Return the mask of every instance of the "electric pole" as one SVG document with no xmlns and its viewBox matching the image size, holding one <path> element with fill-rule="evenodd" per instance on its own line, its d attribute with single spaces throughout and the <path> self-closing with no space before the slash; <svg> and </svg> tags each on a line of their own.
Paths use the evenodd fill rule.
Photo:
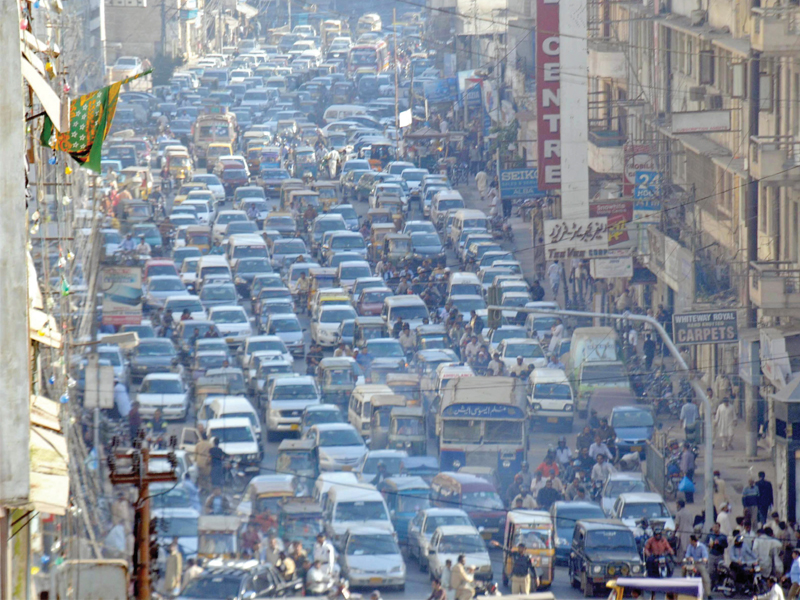
<svg viewBox="0 0 800 600">
<path fill-rule="evenodd" d="M 134 443 L 134 448 L 123 452 L 115 452 L 109 455 L 108 462 L 111 484 L 116 485 L 132 485 L 137 487 L 138 495 L 135 511 L 135 529 L 134 570 L 136 574 L 135 589 L 135 597 L 139 600 L 148 600 L 152 597 L 150 536 L 151 522 L 149 484 L 160 482 L 177 482 L 176 470 L 177 460 L 174 452 L 175 438 L 171 440 L 172 449 L 167 452 L 151 452 L 148 448 L 140 446 L 143 442 L 141 435 Z M 169 472 L 149 473 L 149 459 L 166 459 L 171 467 Z M 125 472 L 118 472 L 118 461 L 130 462 L 129 468 L 126 464 Z"/>
</svg>

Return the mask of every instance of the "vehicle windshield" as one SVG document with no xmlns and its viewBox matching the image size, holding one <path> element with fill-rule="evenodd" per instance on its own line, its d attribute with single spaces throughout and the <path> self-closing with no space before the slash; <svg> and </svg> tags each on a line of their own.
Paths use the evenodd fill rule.
<svg viewBox="0 0 800 600">
<path fill-rule="evenodd" d="M 479 443 L 481 439 L 481 431 L 482 429 L 481 422 L 476 420 L 443 420 L 442 440 L 448 442 Z"/>
<path fill-rule="evenodd" d="M 235 288 L 232 286 L 203 286 L 200 296 L 201 300 L 212 301 L 228 301 L 232 303 L 236 303 L 237 299 Z"/>
<path fill-rule="evenodd" d="M 187 308 L 191 313 L 196 312 L 203 312 L 203 308 L 201 302 L 196 298 L 190 298 L 188 299 L 173 299 L 167 301 L 166 307 L 172 310 L 174 315 L 179 315 Z"/>
<path fill-rule="evenodd" d="M 136 348 L 136 351 L 139 356 L 171 356 L 175 354 L 174 346 L 171 343 L 147 342 L 140 341 Z"/>
<path fill-rule="evenodd" d="M 346 446 L 363 446 L 363 440 L 356 432 L 350 429 L 341 429 L 329 431 L 319 431 L 319 446 L 323 447 Z"/>
<path fill-rule="evenodd" d="M 250 421 L 252 426 L 255 427 L 259 424 L 255 413 L 246 411 L 244 412 L 235 412 L 225 413 L 219 416 L 222 418 L 246 418 Z"/>
<path fill-rule="evenodd" d="M 389 475 L 396 475 L 400 473 L 400 467 L 403 460 L 402 458 L 397 456 L 389 457 L 375 457 L 371 456 L 366 459 L 362 471 L 363 473 L 376 474 L 378 471 L 378 466 L 380 462 L 386 466 L 386 470 Z"/>
<path fill-rule="evenodd" d="M 412 233 L 412 242 L 414 247 L 418 247 L 435 246 L 439 247 L 441 244 L 438 236 L 434 234 L 428 233 Z"/>
<path fill-rule="evenodd" d="M 325 369 L 323 379 L 326 385 L 347 385 L 352 383 L 354 379 L 353 373 L 351 369 Z M 329 423 L 333 421 L 325 421 Z"/>
<path fill-rule="evenodd" d="M 289 333 L 301 331 L 301 327 L 299 322 L 295 317 L 290 319 L 277 319 L 270 321 L 270 333 Z"/>
<path fill-rule="evenodd" d="M 544 358 L 542 347 L 535 343 L 511 343 L 506 346 L 505 356 L 512 357 L 521 356 L 524 358 Z"/>
<path fill-rule="evenodd" d="M 257 257 L 255 258 L 251 258 L 240 260 L 236 266 L 236 270 L 237 274 L 244 273 L 256 273 L 271 272 L 271 268 L 268 259 Z"/>
<path fill-rule="evenodd" d="M 431 516 L 425 521 L 424 533 L 428 534 L 432 534 L 438 527 L 451 525 L 456 526 L 472 526 L 473 524 L 470 518 L 464 515 L 449 515 L 447 516 L 441 515 L 439 516 Z"/>
<path fill-rule="evenodd" d="M 622 493 L 642 493 L 647 491 L 647 489 L 644 481 L 640 480 L 609 480 L 603 493 L 604 497 L 608 498 L 615 499 Z"/>
<path fill-rule="evenodd" d="M 181 291 L 185 291 L 186 289 L 182 282 L 177 278 L 175 279 L 170 279 L 150 280 L 148 283 L 148 290 L 158 292 Z"/>
<path fill-rule="evenodd" d="M 344 208 L 338 207 L 331 210 L 331 212 L 341 214 L 345 220 L 357 220 L 358 216 L 354 208 Z"/>
<path fill-rule="evenodd" d="M 248 323 L 247 315 L 244 311 L 238 310 L 227 310 L 223 311 L 213 311 L 212 319 L 215 323 L 230 324 L 239 324 Z"/>
<path fill-rule="evenodd" d="M 501 305 L 505 307 L 523 307 L 526 303 L 530 302 L 530 298 L 526 296 L 507 295 L 503 299 Z"/>
<path fill-rule="evenodd" d="M 503 503 L 496 491 L 486 491 L 466 492 L 462 494 L 462 504 L 467 510 L 482 511 L 503 510 Z"/>
<path fill-rule="evenodd" d="M 221 444 L 230 443 L 235 443 L 254 442 L 252 431 L 249 427 L 223 427 L 221 428 L 216 428 L 209 432 L 209 436 L 219 439 Z"/>
<path fill-rule="evenodd" d="M 629 382 L 628 377 L 623 364 L 585 364 L 581 372 L 581 385 L 597 386 L 602 385 L 610 387 L 617 386 L 629 387 Z"/>
<path fill-rule="evenodd" d="M 336 506 L 335 520 L 343 522 L 376 520 L 379 521 L 389 521 L 383 501 L 356 501 L 354 502 L 341 502 Z"/>
<path fill-rule="evenodd" d="M 247 351 L 249 355 L 260 351 L 278 351 L 285 354 L 288 351 L 282 341 L 278 340 L 265 340 L 263 341 L 258 341 L 250 342 L 247 346 Z"/>
<path fill-rule="evenodd" d="M 412 320 L 419 320 L 430 317 L 425 306 L 420 304 L 421 305 L 399 306 L 392 307 L 391 312 L 392 320 L 394 321 L 399 317 L 405 321 Z"/>
<path fill-rule="evenodd" d="M 585 546 L 587 550 L 599 550 L 603 551 L 624 550 L 636 550 L 636 546 L 632 532 L 628 530 L 599 530 L 587 532 Z"/>
<path fill-rule="evenodd" d="M 649 410 L 627 410 L 623 411 L 616 411 L 612 413 L 611 426 L 615 428 L 625 428 L 652 427 L 654 423 L 653 417 Z"/>
<path fill-rule="evenodd" d="M 239 594 L 241 583 L 241 576 L 214 576 L 212 577 L 198 577 L 189 582 L 187 586 L 181 591 L 181 597 L 202 600 L 216 600 L 220 598 L 236 598 Z M 211 540 L 210 547 L 212 550 L 211 554 L 215 554 L 216 546 Z"/>
<path fill-rule="evenodd" d="M 224 213 L 219 215 L 216 222 L 222 225 L 237 221 L 248 221 L 246 214 L 240 213 Z"/>
<path fill-rule="evenodd" d="M 283 520 L 283 533 L 286 539 L 309 539 L 314 537 L 324 529 L 322 520 L 317 517 L 294 517 Z"/>
<path fill-rule="evenodd" d="M 668 508 L 663 503 L 657 502 L 626 502 L 621 513 L 621 517 L 627 519 L 634 519 L 638 520 L 642 518 L 653 519 L 671 518 Z"/>
<path fill-rule="evenodd" d="M 424 434 L 424 429 L 422 421 L 420 419 L 408 417 L 395 417 L 394 422 L 395 422 L 394 431 L 399 435 L 417 436 Z"/>
<path fill-rule="evenodd" d="M 195 366 L 206 370 L 212 368 L 221 368 L 228 359 L 226 353 L 217 353 L 197 355 Z"/>
<path fill-rule="evenodd" d="M 341 267 L 340 278 L 344 280 L 354 280 L 361 277 L 367 277 L 371 276 L 369 265 L 360 265 L 358 266 L 345 266 Z"/>
<path fill-rule="evenodd" d="M 334 237 L 331 242 L 331 248 L 336 250 L 351 249 L 361 249 L 365 248 L 365 243 L 363 238 L 360 236 L 344 236 Z M 369 273 L 366 274 L 368 277 Z"/>
<path fill-rule="evenodd" d="M 268 255 L 266 247 L 262 245 L 255 245 L 251 246 L 235 246 L 232 257 L 235 258 L 267 258 Z"/>
<path fill-rule="evenodd" d="M 473 310 L 480 310 L 486 308 L 486 303 L 481 297 L 477 297 L 475 298 L 456 298 L 452 299 L 453 306 L 458 309 L 459 312 L 464 313 L 468 313 Z"/>
<path fill-rule="evenodd" d="M 484 541 L 479 535 L 469 534 L 463 535 L 451 535 L 443 537 L 439 544 L 438 551 L 442 553 L 453 554 L 469 554 L 482 553 L 487 551 Z"/>
<path fill-rule="evenodd" d="M 184 392 L 182 383 L 178 380 L 166 379 L 153 379 L 144 381 L 140 389 L 139 393 L 152 394 L 181 394 Z"/>
<path fill-rule="evenodd" d="M 301 240 L 280 240 L 275 242 L 273 249 L 273 255 L 280 254 L 280 255 L 287 254 L 298 254 L 305 253 L 307 249 L 303 241 Z"/>
<path fill-rule="evenodd" d="M 189 517 L 160 517 L 158 520 L 158 533 L 166 538 L 172 539 L 174 537 L 196 537 L 198 534 L 198 519 Z"/>
<path fill-rule="evenodd" d="M 415 490 L 402 492 L 397 495 L 397 511 L 403 513 L 411 513 L 415 514 L 431 506 L 428 490 Z"/>
<path fill-rule="evenodd" d="M 346 552 L 348 556 L 394 555 L 400 554 L 399 547 L 391 534 L 386 535 L 362 535 L 352 536 L 348 542 Z"/>
<path fill-rule="evenodd" d="M 425 171 L 403 171 L 402 176 L 406 181 L 421 181 L 424 176 L 429 174 Z"/>
<path fill-rule="evenodd" d="M 98 352 L 100 359 L 108 360 L 112 366 L 119 366 L 122 364 L 119 352 L 114 350 L 110 351 L 105 351 L 101 350 Z"/>
<path fill-rule="evenodd" d="M 383 291 L 366 291 L 362 293 L 361 299 L 363 303 L 378 303 L 382 304 L 385 298 L 389 297 L 393 295 L 390 290 L 385 290 Z"/>
<path fill-rule="evenodd" d="M 578 510 L 562 509 L 557 511 L 556 520 L 556 528 L 560 531 L 568 530 L 570 532 L 574 531 L 575 524 L 578 520 L 585 519 L 601 519 L 605 517 L 603 510 L 597 504 L 590 507 L 585 506 Z"/>
<path fill-rule="evenodd" d="M 353 309 L 348 307 L 340 308 L 336 308 L 326 309 L 321 312 L 320 317 L 320 323 L 340 323 L 346 320 L 355 319 L 357 313 Z"/>
<path fill-rule="evenodd" d="M 567 400 L 571 400 L 572 398 L 570 386 L 568 384 L 560 383 L 539 383 L 534 386 L 533 394 L 535 398 L 540 399 Z"/>
<path fill-rule="evenodd" d="M 313 470 L 315 467 L 315 462 L 311 454 L 307 452 L 285 452 L 279 453 L 276 464 L 277 470 L 281 472 L 291 471 L 296 473 L 304 471 Z"/>
<path fill-rule="evenodd" d="M 316 398 L 317 394 L 316 388 L 310 384 L 294 384 L 290 385 L 281 385 L 275 386 L 272 397 L 272 400 L 295 400 Z"/>
<path fill-rule="evenodd" d="M 513 544 L 515 547 L 521 543 L 528 549 L 547 549 L 551 547 L 551 539 L 550 530 L 546 529 L 518 529 L 514 537 Z"/>
</svg>

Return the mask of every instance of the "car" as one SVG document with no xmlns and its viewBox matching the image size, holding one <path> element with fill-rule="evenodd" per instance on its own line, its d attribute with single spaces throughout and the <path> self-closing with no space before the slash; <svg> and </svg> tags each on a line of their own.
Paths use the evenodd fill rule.
<svg viewBox="0 0 800 600">
<path fill-rule="evenodd" d="M 238 297 L 234 284 L 225 282 L 210 282 L 202 287 L 199 296 L 201 303 L 206 310 L 210 310 L 213 306 L 218 306 L 236 304 Z"/>
<path fill-rule="evenodd" d="M 320 305 L 316 311 L 311 321 L 310 326 L 312 340 L 324 347 L 332 347 L 339 343 L 338 334 L 339 324 L 346 320 L 354 320 L 357 316 L 356 312 L 351 306 L 335 304 L 337 305 Z"/>
<path fill-rule="evenodd" d="M 383 464 L 386 469 L 386 476 L 392 476 L 399 475 L 401 471 L 401 466 L 404 459 L 408 458 L 408 453 L 404 450 L 382 449 L 384 450 L 372 450 L 365 454 L 362 460 L 354 470 L 359 480 L 364 483 L 371 483 L 378 473 L 378 465 Z"/>
<path fill-rule="evenodd" d="M 198 522 L 200 513 L 198 508 L 159 508 L 153 510 L 152 517 L 157 523 L 157 538 L 159 549 L 159 554 L 156 564 L 160 570 L 165 568 L 169 546 L 173 540 L 177 539 L 181 554 L 187 559 L 196 557 L 198 546 Z"/>
<path fill-rule="evenodd" d="M 310 376 L 290 375 L 272 379 L 269 384 L 267 394 L 266 422 L 267 441 L 274 441 L 279 433 L 299 433 L 302 415 L 306 407 L 321 403 L 321 394 L 314 378 Z"/>
<path fill-rule="evenodd" d="M 437 528 L 434 532 L 429 543 L 428 558 L 428 566 L 431 576 L 440 579 L 448 560 L 455 566 L 459 555 L 465 555 L 468 565 L 475 567 L 473 575 L 478 580 L 488 581 L 492 580 L 492 563 L 486 545 L 478 529 L 472 525 L 445 525 Z"/>
<path fill-rule="evenodd" d="M 179 358 L 173 342 L 169 339 L 163 338 L 147 338 L 139 341 L 132 353 L 130 362 L 131 370 L 131 379 L 133 383 L 137 384 L 143 380 L 148 373 L 183 373 L 183 368 L 179 362 Z"/>
<path fill-rule="evenodd" d="M 324 403 L 326 404 L 313 405 L 307 406 L 303 412 L 301 419 L 301 435 L 305 434 L 313 425 L 328 423 L 343 423 L 345 422 L 339 409 L 336 405 Z"/>
<path fill-rule="evenodd" d="M 294 360 L 288 349 L 282 339 L 274 335 L 249 336 L 239 351 L 239 358 L 241 365 L 249 365 L 250 357 L 253 353 L 263 351 L 279 351 L 287 362 L 293 364 Z"/>
<path fill-rule="evenodd" d="M 177 373 L 152 373 L 145 376 L 140 387 L 136 398 L 139 403 L 139 411 L 143 418 L 151 418 L 156 410 L 160 409 L 164 419 L 171 419 L 184 420 L 187 414 L 189 401 L 188 394 L 181 375 Z"/>
<path fill-rule="evenodd" d="M 204 183 L 207 187 L 207 189 L 213 193 L 215 199 L 220 202 L 225 201 L 225 192 L 223 184 L 216 175 L 203 173 L 193 175 L 192 180 L 194 182 Z"/>
<path fill-rule="evenodd" d="M 526 338 L 509 338 L 503 340 L 498 346 L 496 351 L 500 354 L 501 360 L 504 364 L 507 370 L 511 370 L 517 363 L 517 357 L 522 355 L 523 361 L 523 365 L 527 366 L 532 365 L 537 368 L 546 367 L 547 361 L 541 346 L 537 341 Z"/>
<path fill-rule="evenodd" d="M 265 326 L 265 332 L 269 335 L 275 336 L 282 340 L 292 356 L 304 357 L 305 353 L 305 347 L 303 333 L 303 329 L 296 314 L 270 314 Z"/>
<path fill-rule="evenodd" d="M 320 472 L 327 471 L 351 470 L 361 461 L 367 450 L 363 439 L 353 426 L 347 423 L 327 423 L 311 426 L 303 437 L 314 441 L 318 456 Z"/>
<path fill-rule="evenodd" d="M 666 530 L 676 530 L 673 517 L 663 498 L 660 494 L 652 492 L 640 492 L 636 493 L 622 493 L 617 498 L 609 516 L 620 521 L 632 531 L 636 529 L 638 522 L 643 518 L 647 518 L 652 528 L 659 524 Z"/>
<path fill-rule="evenodd" d="M 502 340 L 510 338 L 526 338 L 526 333 L 524 327 L 513 325 L 502 325 L 495 329 L 491 329 L 485 337 L 489 344 L 490 351 L 493 355 Z"/>
<path fill-rule="evenodd" d="M 212 227 L 212 236 L 214 240 L 220 242 L 223 238 L 223 233 L 224 227 L 230 223 L 240 221 L 245 222 L 249 221 L 246 212 L 239 210 L 220 210 L 217 214 Z"/>
<path fill-rule="evenodd" d="M 342 540 L 340 546 L 342 550 L 340 558 L 342 576 L 346 578 L 352 586 L 363 586 L 389 588 L 401 591 L 405 589 L 406 575 L 406 568 L 400 548 L 394 535 L 388 531 L 374 527 L 356 526 L 349 529 Z"/>
<path fill-rule="evenodd" d="M 607 516 L 611 516 L 616 501 L 619 496 L 624 493 L 642 493 L 648 491 L 648 486 L 642 473 L 617 472 L 609 475 L 603 487 L 601 494 L 601 507 Z"/>
<path fill-rule="evenodd" d="M 208 317 L 216 326 L 220 334 L 230 346 L 237 346 L 244 342 L 245 339 L 253 333 L 249 318 L 244 308 L 241 306 L 233 304 L 228 305 L 214 306 L 209 310 Z"/>
<path fill-rule="evenodd" d="M 452 303 L 452 306 L 458 310 L 465 322 L 469 322 L 471 313 L 474 309 L 477 312 L 484 311 L 487 307 L 486 301 L 479 295 L 464 295 L 460 294 L 451 296 L 447 299 Z"/>
<path fill-rule="evenodd" d="M 571 539 L 568 565 L 570 582 L 573 587 L 582 589 L 584 597 L 594 596 L 596 590 L 604 590 L 607 582 L 621 575 L 627 575 L 631 577 L 644 577 L 644 565 L 638 552 L 633 533 L 619 521 L 599 519 L 597 520 L 578 520 L 574 527 L 574 533 Z"/>
<path fill-rule="evenodd" d="M 101 360 L 107 360 L 114 370 L 114 377 L 123 382 L 127 381 L 128 377 L 128 361 L 126 361 L 119 346 L 111 344 L 102 344 L 97 347 L 97 353 Z"/>
<path fill-rule="evenodd" d="M 394 366 L 399 370 L 405 370 L 407 364 L 405 354 L 402 347 L 397 339 L 391 338 L 374 338 L 367 341 L 366 346 L 368 353 L 372 358 L 371 367 L 390 365 Z"/>
<path fill-rule="evenodd" d="M 297 576 L 288 582 L 274 566 L 267 564 L 259 564 L 253 561 L 241 561 L 229 560 L 217 565 L 213 563 L 206 565 L 202 573 L 190 581 L 177 596 L 177 600 L 207 600 L 211 598 L 224 598 L 228 600 L 246 600 L 258 598 L 268 598 L 290 596 L 301 596 L 303 589 L 303 580 Z"/>
<path fill-rule="evenodd" d="M 198 296 L 184 292 L 184 293 L 176 295 L 171 295 L 166 298 L 163 305 L 164 311 L 171 310 L 175 321 L 180 320 L 184 310 L 188 310 L 192 320 L 204 321 L 207 317 L 206 312 Z"/>
<path fill-rule="evenodd" d="M 295 261 L 298 257 L 303 256 L 305 260 L 311 260 L 308 250 L 304 241 L 298 238 L 289 238 L 277 240 L 273 243 L 271 251 L 271 266 L 275 269 L 283 269 Z"/>
<path fill-rule="evenodd" d="M 426 508 L 416 514 L 408 526 L 408 535 L 407 550 L 409 558 L 417 561 L 422 572 L 428 570 L 429 547 L 433 533 L 441 526 L 463 526 L 474 527 L 472 520 L 464 510 L 455 508 Z"/>
<path fill-rule="evenodd" d="M 394 294 L 390 288 L 381 286 L 382 287 L 373 287 L 367 288 L 361 291 L 355 305 L 356 310 L 360 316 L 378 316 L 380 315 L 386 299 Z"/>
<path fill-rule="evenodd" d="M 602 509 L 598 504 L 586 501 L 557 501 L 550 507 L 550 514 L 555 528 L 556 564 L 566 564 L 569 557 L 575 523 L 581 519 L 604 519 L 605 515 Z"/>
<path fill-rule="evenodd" d="M 615 444 L 618 458 L 622 458 L 625 454 L 638 452 L 640 459 L 644 460 L 647 443 L 652 437 L 655 426 L 652 408 L 643 406 L 617 406 L 612 409 L 609 421 L 609 425 L 613 428 L 616 434 Z"/>
</svg>

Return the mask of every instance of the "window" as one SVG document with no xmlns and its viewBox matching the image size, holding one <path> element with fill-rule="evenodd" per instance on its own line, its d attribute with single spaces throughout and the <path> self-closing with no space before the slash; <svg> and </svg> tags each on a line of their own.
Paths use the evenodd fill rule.
<svg viewBox="0 0 800 600">
<path fill-rule="evenodd" d="M 713 85 L 714 83 L 714 53 L 710 50 L 704 50 L 699 52 L 699 63 L 700 67 L 699 72 L 699 83 Z"/>
<path fill-rule="evenodd" d="M 760 73 L 759 88 L 759 111 L 773 112 L 773 86 L 774 80 L 771 74 L 765 73 Z"/>
<path fill-rule="evenodd" d="M 746 62 L 739 62 L 731 65 L 731 96 L 734 98 L 746 98 Z"/>
</svg>

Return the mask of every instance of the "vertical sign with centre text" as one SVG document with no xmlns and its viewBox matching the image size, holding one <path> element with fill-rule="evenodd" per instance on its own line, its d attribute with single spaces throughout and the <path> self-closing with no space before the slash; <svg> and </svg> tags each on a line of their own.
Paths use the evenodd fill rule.
<svg viewBox="0 0 800 600">
<path fill-rule="evenodd" d="M 561 186 L 560 83 L 559 0 L 537 0 L 536 38 L 537 43 L 535 60 L 537 83 L 536 94 L 537 106 L 538 150 L 538 185 L 541 190 L 559 190 Z"/>
</svg>

